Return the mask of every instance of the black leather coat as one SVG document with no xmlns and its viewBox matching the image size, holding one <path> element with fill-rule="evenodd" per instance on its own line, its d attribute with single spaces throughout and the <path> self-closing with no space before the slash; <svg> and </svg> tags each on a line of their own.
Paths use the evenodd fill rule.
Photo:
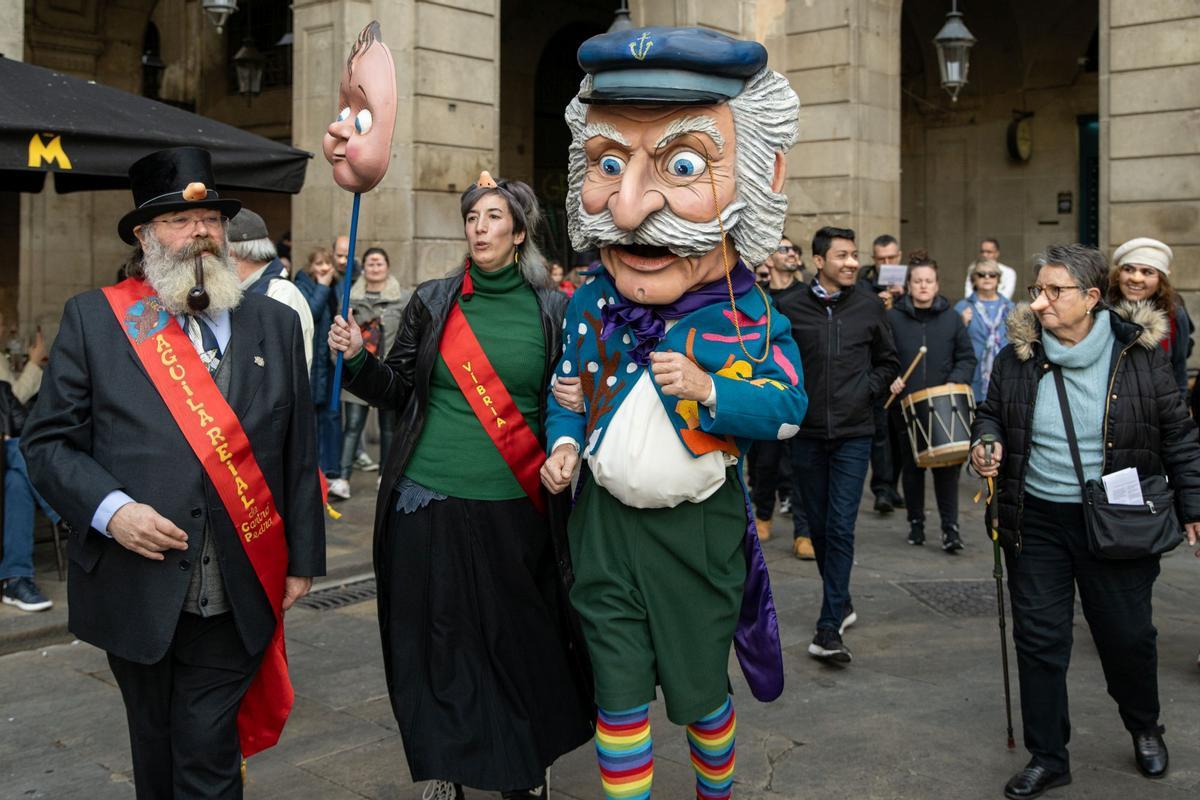
<svg viewBox="0 0 1200 800">
<path fill-rule="evenodd" d="M 1141 475 L 1166 474 L 1173 488 L 1181 522 L 1200 521 L 1200 446 L 1195 425 L 1180 395 L 1169 361 L 1159 345 L 1168 325 L 1164 314 L 1145 304 L 1122 303 L 1110 311 L 1115 339 L 1108 382 L 1095 390 L 1108 393 L 1103 429 L 1104 455 L 1103 474 L 1135 466 Z M 971 435 L 974 442 L 985 434 L 994 434 L 1004 449 L 998 482 L 998 525 L 1001 543 L 1020 550 L 1025 473 L 1031 451 L 1034 408 L 1040 379 L 1054 380 L 1041 341 L 1042 330 L 1028 304 L 1021 304 L 1008 318 L 1009 343 L 994 361 L 987 399 L 978 410 Z"/>
</svg>

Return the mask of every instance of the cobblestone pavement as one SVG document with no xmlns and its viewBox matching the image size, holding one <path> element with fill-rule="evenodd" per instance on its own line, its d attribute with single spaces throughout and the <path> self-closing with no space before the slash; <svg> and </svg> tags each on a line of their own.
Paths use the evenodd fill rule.
<svg viewBox="0 0 1200 800">
<path fill-rule="evenodd" d="M 964 483 L 962 528 L 968 549 L 959 557 L 905 544 L 902 516 L 880 517 L 871 511 L 869 493 L 860 514 L 853 591 L 859 622 L 845 636 L 856 660 L 844 670 L 821 665 L 805 655 L 821 596 L 815 565 L 792 559 L 786 517 L 777 521 L 775 538 L 766 545 L 784 639 L 787 686 L 781 699 L 765 706 L 751 699 L 734 661 L 730 663 L 738 713 L 738 769 L 735 796 L 745 798 L 999 798 L 1004 781 L 1025 763 L 1024 752 L 1007 752 L 990 545 L 983 538 L 981 517 Z M 287 639 L 298 702 L 279 746 L 250 760 L 247 798 L 413 800 L 422 792 L 410 782 L 384 685 L 373 601 L 363 600 L 327 610 L 297 608 L 288 614 Z M 88 645 L 66 643 L 0 656 L 0 798 L 134 798 L 123 709 L 103 654 Z M 1071 672 L 1074 784 L 1047 797 L 1099 800 L 1200 797 L 1200 625 L 1194 612 L 1200 563 L 1185 546 L 1166 559 L 1156 589 L 1161 701 L 1173 763 L 1167 779 L 1152 783 L 1135 774 L 1129 740 L 1103 687 L 1103 677 L 1082 616 L 1077 614 L 1075 658 Z M 368 572 L 372 474 L 356 477 L 356 498 L 343 506 L 347 518 L 331 527 L 331 563 L 342 579 Z M 694 796 L 683 732 L 666 721 L 658 703 L 653 718 L 656 753 L 655 796 L 675 800 Z M 592 754 L 586 746 L 559 761 L 551 772 L 552 797 L 584 800 L 601 797 Z M 0 637 L 18 617 L 8 608 L 0 610 Z M 468 791 L 471 800 L 495 795 Z"/>
</svg>

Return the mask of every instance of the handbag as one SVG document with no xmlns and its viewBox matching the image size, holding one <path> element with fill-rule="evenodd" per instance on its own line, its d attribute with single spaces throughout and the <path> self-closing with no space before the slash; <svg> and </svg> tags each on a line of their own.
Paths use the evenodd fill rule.
<svg viewBox="0 0 1200 800">
<path fill-rule="evenodd" d="M 1054 364 L 1053 370 L 1059 402 L 1075 470 L 1082 492 L 1083 512 L 1089 550 L 1094 557 L 1107 560 L 1124 560 L 1155 556 L 1171 551 L 1183 541 L 1183 531 L 1175 507 L 1174 494 L 1165 475 L 1151 475 L 1140 480 L 1143 503 L 1139 505 L 1114 504 L 1109 502 L 1104 484 L 1098 480 L 1085 481 L 1078 445 L 1060 367 Z"/>
</svg>

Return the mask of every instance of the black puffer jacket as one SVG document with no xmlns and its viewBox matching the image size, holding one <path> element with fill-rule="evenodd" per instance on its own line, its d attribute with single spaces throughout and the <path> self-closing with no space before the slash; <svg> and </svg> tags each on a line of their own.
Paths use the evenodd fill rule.
<svg viewBox="0 0 1200 800">
<path fill-rule="evenodd" d="M 886 314 L 891 326 L 902 374 L 924 345 L 927 352 L 907 380 L 901 397 L 928 387 L 952 383 L 970 385 L 977 361 L 968 333 L 959 316 L 944 297 L 938 295 L 929 309 L 918 309 L 913 304 L 911 296 L 903 295 Z"/>
<path fill-rule="evenodd" d="M 1107 385 L 1095 389 L 1109 395 L 1103 426 L 1104 455 L 1103 474 L 1135 466 L 1141 476 L 1167 474 L 1175 494 L 1182 522 L 1200 521 L 1200 445 L 1195 426 L 1181 398 L 1171 367 L 1159 344 L 1169 327 L 1165 315 L 1145 304 L 1124 302 L 1109 311 L 1115 340 Z M 1028 304 L 1020 304 L 1008 318 L 1009 345 L 996 357 L 986 402 L 978 410 L 972 433 L 973 442 L 986 433 L 995 435 L 1004 448 L 998 487 L 999 514 L 998 525 L 1001 543 L 1020 550 L 1025 474 L 1032 442 L 1031 428 L 1039 380 L 1054 380 L 1041 341 L 1042 328 Z"/>
<path fill-rule="evenodd" d="M 836 301 L 828 303 L 813 292 L 811 283 L 806 289 L 777 298 L 780 309 L 792 323 L 792 332 L 801 354 L 809 406 L 798 436 L 824 439 L 869 436 L 874 434 L 873 403 L 886 394 L 887 388 L 898 374 L 898 360 L 882 303 L 877 296 L 852 287 L 845 289 Z"/>
</svg>

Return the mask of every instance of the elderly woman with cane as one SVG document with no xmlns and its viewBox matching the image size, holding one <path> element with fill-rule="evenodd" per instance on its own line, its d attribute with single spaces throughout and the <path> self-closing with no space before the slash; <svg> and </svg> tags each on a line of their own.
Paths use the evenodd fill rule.
<svg viewBox="0 0 1200 800">
<path fill-rule="evenodd" d="M 1033 303 L 1018 307 L 1009 321 L 1009 344 L 995 360 L 987 399 L 976 415 L 971 464 L 981 476 L 998 478 L 998 534 L 1005 551 L 1012 606 L 1025 746 L 1032 760 L 1004 786 L 1007 798 L 1032 798 L 1071 781 L 1066 673 L 1072 645 L 1072 619 L 1076 586 L 1101 661 L 1108 690 L 1132 739 L 1137 770 L 1150 779 L 1164 776 L 1169 760 L 1159 717 L 1156 641 L 1150 601 L 1161 555 L 1182 540 L 1181 528 L 1193 546 L 1200 531 L 1200 442 L 1160 345 L 1169 325 L 1163 312 L 1143 304 L 1104 305 L 1109 269 L 1099 251 L 1078 244 L 1052 247 L 1036 258 L 1037 279 L 1028 291 Z M 982 441 L 985 434 L 996 438 L 990 454 Z"/>
</svg>

